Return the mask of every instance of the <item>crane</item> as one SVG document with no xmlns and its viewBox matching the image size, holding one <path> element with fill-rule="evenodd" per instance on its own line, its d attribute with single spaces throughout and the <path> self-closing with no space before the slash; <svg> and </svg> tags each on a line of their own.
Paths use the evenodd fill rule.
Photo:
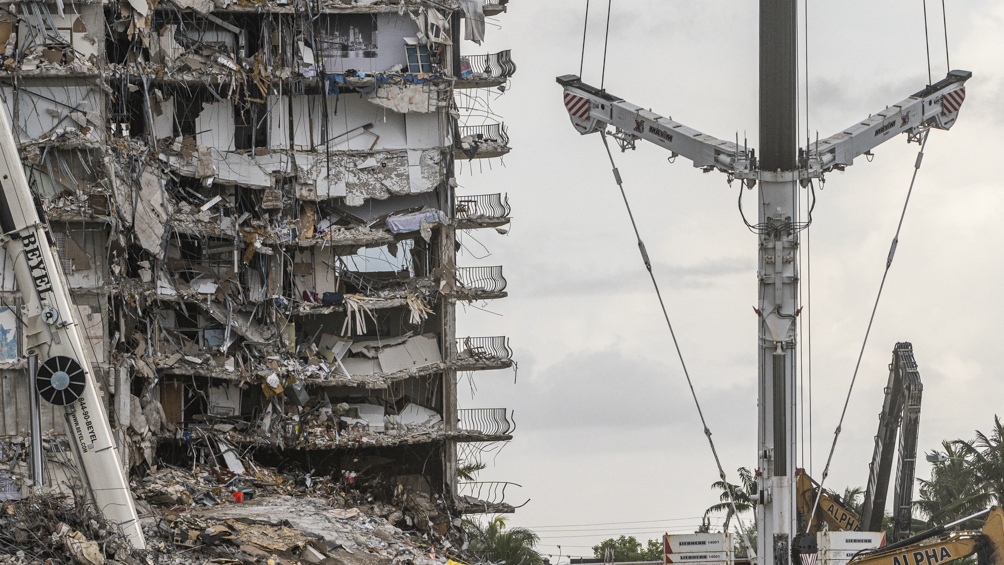
<svg viewBox="0 0 1004 565">
<path fill-rule="evenodd" d="M 751 188 L 759 184 L 756 223 L 751 226 L 758 235 L 758 347 L 758 441 L 757 552 L 760 565 L 787 565 L 791 559 L 793 538 L 798 533 L 794 474 L 796 465 L 796 366 L 799 271 L 797 262 L 800 230 L 797 209 L 797 186 L 806 186 L 833 170 L 840 170 L 852 164 L 853 160 L 903 132 L 916 142 L 931 129 L 949 129 L 955 122 L 965 97 L 965 83 L 972 75 L 969 71 L 952 70 L 946 77 L 836 133 L 799 150 L 797 146 L 797 0 L 760 0 L 759 154 L 744 145 L 711 136 L 583 82 L 578 75 L 564 75 L 557 78 L 564 91 L 564 105 L 576 130 L 583 135 L 610 130 L 622 149 L 633 148 L 638 140 L 648 141 L 690 161 L 705 172 L 719 171 Z M 614 176 L 620 183 L 620 174 L 615 167 Z"/>
<path fill-rule="evenodd" d="M 69 439 L 76 457 L 83 481 L 99 512 L 110 522 L 119 526 L 135 548 L 145 549 L 145 542 L 127 479 L 119 457 L 94 372 L 84 352 L 78 316 L 70 297 L 67 283 L 54 249 L 53 239 L 43 218 L 39 201 L 31 194 L 6 113 L 0 111 L 0 241 L 13 264 L 16 283 L 21 294 L 20 321 L 25 332 L 27 355 L 37 355 L 40 365 L 36 373 L 28 377 L 34 379 L 40 396 L 51 404 L 64 407 Z"/>
</svg>

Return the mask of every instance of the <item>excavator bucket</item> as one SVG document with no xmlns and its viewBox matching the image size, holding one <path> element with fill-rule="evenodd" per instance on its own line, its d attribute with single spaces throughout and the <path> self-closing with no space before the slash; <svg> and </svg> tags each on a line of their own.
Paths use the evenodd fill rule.
<svg viewBox="0 0 1004 565">
<path fill-rule="evenodd" d="M 978 555 L 979 565 L 1004 565 L 1004 512 L 998 507 L 993 507 L 990 512 L 982 530 L 984 537 L 981 541 L 984 545 L 978 549 Z"/>
</svg>

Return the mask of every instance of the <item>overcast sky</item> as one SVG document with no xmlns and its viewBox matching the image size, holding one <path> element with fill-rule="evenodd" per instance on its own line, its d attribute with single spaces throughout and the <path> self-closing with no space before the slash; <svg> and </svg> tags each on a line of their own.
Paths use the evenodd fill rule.
<svg viewBox="0 0 1004 565">
<path fill-rule="evenodd" d="M 489 25 L 486 46 L 463 43 L 468 55 L 511 48 L 518 70 L 504 96 L 495 91 L 478 102 L 504 118 L 514 151 L 504 159 L 462 165 L 462 194 L 507 193 L 514 210 L 508 236 L 479 230 L 465 235 L 462 265 L 503 265 L 510 298 L 460 308 L 459 335 L 508 335 L 520 368 L 515 385 L 511 372 L 483 372 L 461 382 L 462 407 L 507 407 L 515 410 L 516 438 L 489 459 L 480 479 L 522 484 L 507 491 L 508 503 L 528 502 L 510 521 L 538 531 L 545 555 L 591 556 L 591 546 L 608 537 L 633 534 L 642 542 L 666 532 L 692 532 L 717 495 L 709 488 L 717 473 L 598 136 L 579 136 L 570 124 L 555 76 L 579 72 L 585 0 L 511 0 L 509 11 Z M 974 72 L 957 126 L 932 132 L 826 486 L 864 486 L 894 343 L 912 341 L 925 387 L 920 442 L 922 452 L 938 448 L 942 439 L 971 438 L 975 429 L 988 430 L 1004 405 L 1004 374 L 1001 357 L 1004 185 L 997 175 L 1004 132 L 1004 5 L 997 0 L 946 0 L 951 66 Z M 720 173 L 703 174 L 682 159 L 671 165 L 664 151 L 640 141 L 638 150 L 616 156 L 700 400 L 729 478 L 736 482 L 736 467 L 756 467 L 756 237 L 745 228 L 737 208 L 738 187 L 729 187 Z M 901 137 L 878 147 L 873 163 L 859 160 L 845 172 L 828 174 L 802 247 L 810 261 L 802 264 L 804 324 L 811 313 L 812 435 L 805 434 L 802 460 L 812 475 L 821 476 L 907 190 L 918 146 Z M 757 1 L 624 1 L 614 2 L 606 77 L 607 91 L 720 138 L 746 137 L 757 146 Z M 808 11 L 808 130 L 824 138 L 923 88 L 928 82 L 922 4 L 914 0 L 811 2 Z M 599 85 L 606 2 L 594 0 L 583 80 Z M 935 82 L 947 73 L 940 1 L 930 0 L 931 62 Z M 930 468 L 921 456 L 917 475 L 927 478 Z M 746 192 L 743 202 L 752 212 L 756 193 Z"/>
</svg>

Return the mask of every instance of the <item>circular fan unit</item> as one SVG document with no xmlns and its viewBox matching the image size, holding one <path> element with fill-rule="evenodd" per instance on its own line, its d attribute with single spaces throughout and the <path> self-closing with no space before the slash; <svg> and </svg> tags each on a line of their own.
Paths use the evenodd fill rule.
<svg viewBox="0 0 1004 565">
<path fill-rule="evenodd" d="M 86 382 L 85 372 L 77 361 L 72 358 L 64 356 L 55 356 L 48 359 L 41 365 L 36 374 L 36 384 L 39 395 L 48 402 L 55 405 L 65 406 L 77 400 L 85 390 Z"/>
</svg>

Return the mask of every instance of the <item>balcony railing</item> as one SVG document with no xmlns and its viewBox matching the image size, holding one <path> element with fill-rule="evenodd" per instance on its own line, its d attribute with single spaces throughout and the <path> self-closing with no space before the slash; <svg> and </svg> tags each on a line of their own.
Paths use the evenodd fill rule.
<svg viewBox="0 0 1004 565">
<path fill-rule="evenodd" d="M 502 273 L 502 266 L 490 266 L 488 267 L 461 267 L 457 269 L 456 274 L 457 283 L 468 293 L 500 293 L 506 289 L 507 282 Z"/>
<path fill-rule="evenodd" d="M 460 219 L 507 219 L 511 211 L 507 196 L 500 193 L 491 194 L 464 196 L 455 196 L 455 203 L 456 217 Z"/>
<path fill-rule="evenodd" d="M 523 488 L 520 484 L 508 482 L 463 482 L 457 484 L 457 491 L 459 496 L 465 499 L 468 510 L 485 507 L 487 511 L 496 511 L 502 509 L 515 509 L 524 506 L 529 500 L 518 505 L 514 505 L 506 501 L 506 492 L 509 487 Z"/>
<path fill-rule="evenodd" d="M 501 123 L 491 123 L 487 124 L 470 126 L 459 126 L 460 134 L 461 139 L 470 138 L 479 143 L 490 143 L 502 146 L 508 147 L 510 140 L 505 125 Z"/>
<path fill-rule="evenodd" d="M 485 0 L 484 5 L 484 12 L 488 15 L 493 15 L 505 11 L 508 4 L 509 0 Z"/>
<path fill-rule="evenodd" d="M 507 408 L 479 408 L 477 409 L 458 409 L 459 431 L 490 436 L 503 436 L 511 434 L 516 428 Z"/>
<path fill-rule="evenodd" d="M 506 50 L 495 54 L 473 55 L 462 56 L 459 76 L 461 81 L 472 81 L 502 79 L 506 79 L 512 76 L 516 71 L 516 66 L 511 57 L 511 50 Z M 470 66 L 469 74 L 464 62 Z"/>
<path fill-rule="evenodd" d="M 458 361 L 473 363 L 491 364 L 506 363 L 512 360 L 512 352 L 509 346 L 507 336 L 491 336 L 489 337 L 464 337 L 456 339 L 456 351 Z"/>
</svg>

